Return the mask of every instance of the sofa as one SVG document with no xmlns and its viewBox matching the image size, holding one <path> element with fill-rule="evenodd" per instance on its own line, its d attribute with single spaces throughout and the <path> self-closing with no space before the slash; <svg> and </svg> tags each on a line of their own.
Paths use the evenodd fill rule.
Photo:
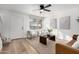
<svg viewBox="0 0 79 59">
<path fill-rule="evenodd" d="M 64 44 L 62 43 L 56 43 L 56 54 L 79 54 L 79 49 L 72 46 L 79 40 L 78 37 L 78 35 L 73 35 L 72 38 L 72 40 Z"/>
<path fill-rule="evenodd" d="M 56 43 L 56 54 L 79 54 L 79 49 L 76 49 L 70 46 L 64 44 L 58 43 Z"/>
</svg>

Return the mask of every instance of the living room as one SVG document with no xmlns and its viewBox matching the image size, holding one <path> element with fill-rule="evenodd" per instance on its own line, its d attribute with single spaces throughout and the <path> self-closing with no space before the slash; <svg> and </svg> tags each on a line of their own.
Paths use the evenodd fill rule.
<svg viewBox="0 0 79 59">
<path fill-rule="evenodd" d="M 0 6 L 0 13 L 1 17 L 0 22 L 1 26 L 0 24 L 0 36 L 2 41 L 1 42 L 1 53 L 55 53 L 55 51 L 51 52 L 52 50 L 52 42 L 47 45 L 47 48 L 46 45 L 40 44 L 39 40 L 37 40 L 40 35 L 46 35 L 47 32 L 48 34 L 47 30 L 50 29 L 50 22 L 49 18 L 50 20 L 49 14 L 50 16 L 50 12 L 46 11 L 44 12 L 45 14 L 44 16 L 43 13 L 39 12 L 41 11 L 36 9 L 39 9 L 41 4 L 36 4 L 38 5 L 34 4 L 28 4 L 30 5 L 24 4 L 13 4 L 9 5 L 7 4 L 3 4 L 1 5 Z M 23 46 L 22 48 L 24 49 L 21 49 L 21 45 L 22 46 Z M 28 40 L 29 42 L 29 43 L 27 42 Z M 22 43 L 22 45 L 21 44 L 19 43 Z M 34 43 L 34 48 L 33 46 Z M 39 48 L 41 49 L 36 49 Z M 28 48 L 27 46 L 28 44 Z M 53 50 L 55 50 L 54 48 Z M 27 43 L 24 43 L 25 42 Z"/>
<path fill-rule="evenodd" d="M 10 5 L 6 4 L 1 4 L 0 7 L 0 35 L 1 39 L 0 43 L 1 53 L 10 53 L 8 54 L 13 53 L 13 54 L 16 53 L 24 53 L 29 54 L 27 53 L 31 54 L 30 53 L 36 54 L 34 53 L 41 54 L 53 54 L 57 53 L 55 47 L 56 47 L 56 43 L 67 43 L 72 41 L 72 36 L 74 35 L 78 35 L 79 33 L 79 27 L 78 29 L 79 23 L 79 14 L 78 9 L 79 11 L 79 5 L 77 4 L 8 4 Z M 43 40 L 40 39 L 43 38 Z M 48 35 L 49 34 L 51 35 Z"/>
</svg>

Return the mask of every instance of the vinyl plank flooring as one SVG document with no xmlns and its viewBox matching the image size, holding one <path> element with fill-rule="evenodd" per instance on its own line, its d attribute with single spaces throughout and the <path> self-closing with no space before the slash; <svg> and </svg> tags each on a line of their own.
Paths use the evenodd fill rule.
<svg viewBox="0 0 79 59">
<path fill-rule="evenodd" d="M 18 40 L 20 39 L 16 40 L 14 40 L 7 46 L 3 47 L 2 51 L 0 52 L 2 53 L 6 54 L 4 53 L 9 54 L 19 54 L 17 53 L 21 54 L 19 53 L 24 54 L 26 53 L 27 54 L 32 54 L 30 53 L 36 54 L 37 52 L 26 40 L 22 39 Z"/>
<path fill-rule="evenodd" d="M 34 38 L 36 39 L 30 39 L 32 40 L 26 39 L 19 39 L 13 40 L 7 45 L 6 45 L 3 47 L 1 52 L 0 53 L 1 54 L 54 54 L 55 52 L 55 45 L 53 41 L 48 40 L 47 45 L 44 45 L 39 42 L 39 38 Z"/>
<path fill-rule="evenodd" d="M 30 39 L 32 40 L 26 39 L 37 51 L 41 54 L 55 54 L 55 42 L 48 39 L 47 40 L 47 45 L 45 45 L 39 42 L 39 36 L 38 38 Z"/>
</svg>

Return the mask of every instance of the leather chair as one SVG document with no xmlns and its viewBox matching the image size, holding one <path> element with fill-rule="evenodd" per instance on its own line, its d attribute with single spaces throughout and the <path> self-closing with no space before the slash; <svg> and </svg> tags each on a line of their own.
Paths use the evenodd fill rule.
<svg viewBox="0 0 79 59">
<path fill-rule="evenodd" d="M 44 36 L 40 36 L 40 40 L 39 38 L 40 42 L 41 43 L 45 45 L 47 45 L 47 38 Z"/>
<path fill-rule="evenodd" d="M 55 41 L 55 35 L 51 36 L 50 35 L 49 40 Z"/>
</svg>

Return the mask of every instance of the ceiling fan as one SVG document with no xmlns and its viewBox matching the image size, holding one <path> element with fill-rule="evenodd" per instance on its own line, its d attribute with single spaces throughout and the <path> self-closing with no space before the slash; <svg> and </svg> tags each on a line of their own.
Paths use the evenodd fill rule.
<svg viewBox="0 0 79 59">
<path fill-rule="evenodd" d="M 40 8 L 35 10 L 39 10 L 41 14 L 44 10 L 45 11 L 50 12 L 52 10 L 46 9 L 53 5 L 49 4 L 47 5 L 43 4 L 40 4 L 39 7 Z"/>
<path fill-rule="evenodd" d="M 40 4 L 40 10 L 41 10 L 49 12 L 52 10 L 47 9 L 45 9 L 49 7 L 53 5 L 49 4 L 45 6 L 44 4 Z"/>
</svg>

